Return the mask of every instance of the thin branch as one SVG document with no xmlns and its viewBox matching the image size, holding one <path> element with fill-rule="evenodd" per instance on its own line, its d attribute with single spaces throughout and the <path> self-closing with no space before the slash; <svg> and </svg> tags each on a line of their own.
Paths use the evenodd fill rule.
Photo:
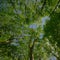
<svg viewBox="0 0 60 60">
<path fill-rule="evenodd" d="M 44 0 L 42 7 L 41 6 L 41 11 L 42 11 L 46 4 L 46 0 Z"/>
<path fill-rule="evenodd" d="M 54 13 L 54 12 L 57 8 L 60 2 L 60 0 L 59 0 L 56 5 L 52 12 L 51 11 L 50 15 Z"/>
<path fill-rule="evenodd" d="M 6 41 L 4 41 L 0 42 L 0 46 L 3 45 L 7 45 L 11 43 L 13 41 L 14 37 L 13 35 Z"/>
</svg>

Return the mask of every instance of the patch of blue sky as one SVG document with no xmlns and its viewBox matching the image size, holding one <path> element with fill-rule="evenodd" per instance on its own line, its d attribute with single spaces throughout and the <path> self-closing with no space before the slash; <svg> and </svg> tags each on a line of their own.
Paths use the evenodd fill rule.
<svg viewBox="0 0 60 60">
<path fill-rule="evenodd" d="M 40 33 L 40 37 L 38 38 L 42 39 L 44 35 L 43 33 Z"/>
<path fill-rule="evenodd" d="M 43 30 L 44 26 L 45 25 L 47 20 L 50 20 L 49 16 L 44 16 L 46 17 L 42 17 L 41 21 L 42 20 L 41 26 Z M 38 28 L 38 25 L 36 24 L 31 24 L 29 27 L 29 28 L 36 29 Z M 40 33 L 40 39 L 42 39 L 44 34 L 42 33 Z"/>
<path fill-rule="evenodd" d="M 41 23 L 42 28 L 43 28 L 47 20 L 50 20 L 49 16 L 46 16 L 42 18 L 42 25 Z"/>
<path fill-rule="evenodd" d="M 37 24 L 31 24 L 29 27 L 29 28 L 36 29 L 38 27 Z"/>
</svg>

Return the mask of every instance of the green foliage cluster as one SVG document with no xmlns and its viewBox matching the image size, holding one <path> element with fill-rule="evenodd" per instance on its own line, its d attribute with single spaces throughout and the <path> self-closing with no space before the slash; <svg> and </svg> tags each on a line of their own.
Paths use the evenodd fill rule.
<svg viewBox="0 0 60 60">
<path fill-rule="evenodd" d="M 56 57 L 59 60 L 60 60 L 60 48 L 59 44 L 60 46 L 60 40 L 59 42 L 60 38 L 60 0 L 0 0 L 0 60 L 43 60 L 41 59 L 45 60 L 49 60 L 50 56 L 52 56 L 52 55 Z M 47 16 L 51 19 L 48 21 L 47 19 L 45 26 L 44 25 L 42 29 L 41 25 L 42 27 L 42 18 L 46 16 Z M 41 37 L 42 34 L 42 39 Z"/>
</svg>

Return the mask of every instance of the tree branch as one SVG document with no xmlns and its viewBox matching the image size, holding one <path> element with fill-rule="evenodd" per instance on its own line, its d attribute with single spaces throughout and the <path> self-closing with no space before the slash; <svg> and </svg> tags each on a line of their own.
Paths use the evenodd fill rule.
<svg viewBox="0 0 60 60">
<path fill-rule="evenodd" d="M 46 0 L 44 0 L 42 7 L 41 6 L 41 11 L 42 11 L 46 4 Z"/>
<path fill-rule="evenodd" d="M 30 48 L 30 43 L 29 46 L 29 56 L 30 60 L 34 60 L 33 52 L 35 43 L 36 42 L 36 38 L 33 42 L 32 46 Z"/>
<path fill-rule="evenodd" d="M 54 13 L 54 12 L 57 8 L 60 2 L 60 0 L 59 0 L 56 5 L 52 12 L 51 11 L 50 15 Z"/>
</svg>

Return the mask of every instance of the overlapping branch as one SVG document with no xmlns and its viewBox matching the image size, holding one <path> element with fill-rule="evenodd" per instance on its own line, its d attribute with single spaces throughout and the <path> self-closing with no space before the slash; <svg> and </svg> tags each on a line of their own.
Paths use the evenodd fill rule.
<svg viewBox="0 0 60 60">
<path fill-rule="evenodd" d="M 58 0 L 58 1 L 55 7 L 50 14 L 50 15 L 54 13 L 54 12 L 57 8 L 60 2 L 60 0 Z"/>
</svg>

